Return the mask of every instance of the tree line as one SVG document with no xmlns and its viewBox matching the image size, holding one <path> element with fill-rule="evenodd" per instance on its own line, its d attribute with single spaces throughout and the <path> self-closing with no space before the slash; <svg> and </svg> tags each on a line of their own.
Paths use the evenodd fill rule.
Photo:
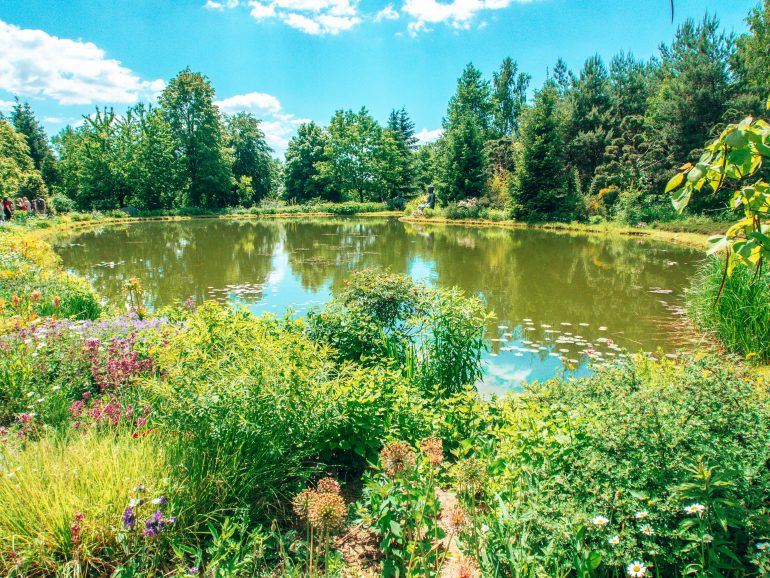
<svg viewBox="0 0 770 578">
<path fill-rule="evenodd" d="M 273 158 L 258 119 L 250 113 L 223 115 L 214 103 L 214 90 L 207 77 L 186 68 L 170 81 L 155 105 L 139 104 L 120 116 L 111 109 L 98 109 L 78 126 L 68 126 L 50 141 L 27 103 L 17 102 L 9 117 L 0 121 L 0 193 L 14 195 L 55 194 L 56 203 L 87 210 L 132 207 L 147 210 L 194 207 L 213 210 L 234 206 L 252 206 L 267 198 L 299 203 L 316 201 L 381 201 L 400 205 L 434 185 L 440 206 L 499 212 L 517 218 L 537 220 L 616 218 L 634 222 L 672 217 L 674 212 L 663 190 L 667 178 L 685 159 L 696 160 L 703 146 L 724 124 L 761 111 L 763 101 L 770 93 L 770 0 L 765 0 L 747 15 L 748 32 L 737 37 L 723 32 L 716 17 L 685 21 L 654 58 L 644 61 L 622 52 L 606 63 L 598 56 L 590 56 L 578 72 L 570 71 L 561 58 L 548 72 L 547 80 L 528 98 L 532 78 L 507 57 L 489 79 L 470 63 L 462 72 L 442 123 L 443 135 L 433 143 L 419 144 L 413 123 L 404 107 L 393 111 L 382 125 L 366 109 L 337 111 L 325 127 L 313 122 L 302 124 L 289 143 L 283 162 Z M 702 196 L 689 210 L 701 213 L 718 211 L 725 201 L 715 197 Z"/>
</svg>

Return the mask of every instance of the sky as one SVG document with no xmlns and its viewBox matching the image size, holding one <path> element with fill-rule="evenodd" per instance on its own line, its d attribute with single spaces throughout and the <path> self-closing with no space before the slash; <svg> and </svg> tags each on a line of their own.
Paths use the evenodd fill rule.
<svg viewBox="0 0 770 578">
<path fill-rule="evenodd" d="M 660 43 L 670 43 L 678 24 L 687 17 L 700 19 L 707 13 L 718 16 L 726 32 L 743 33 L 746 14 L 759 0 L 675 0 L 675 17 L 672 23 L 668 0 L 108 0 L 1 0 L 0 5 L 0 111 L 10 108 L 14 95 L 29 102 L 51 135 L 93 111 L 95 106 L 113 105 L 118 112 L 139 101 L 152 102 L 169 79 L 186 66 L 211 78 L 220 108 L 223 112 L 251 111 L 261 119 L 270 145 L 280 155 L 299 124 L 310 119 L 325 125 L 335 110 L 365 106 L 382 122 L 393 108 L 407 107 L 422 140 L 437 138 L 446 106 L 464 66 L 471 61 L 489 77 L 507 55 L 532 77 L 532 87 L 540 86 L 559 56 L 575 71 L 594 53 L 608 61 L 617 52 L 626 51 L 645 59 L 657 54 Z"/>
</svg>

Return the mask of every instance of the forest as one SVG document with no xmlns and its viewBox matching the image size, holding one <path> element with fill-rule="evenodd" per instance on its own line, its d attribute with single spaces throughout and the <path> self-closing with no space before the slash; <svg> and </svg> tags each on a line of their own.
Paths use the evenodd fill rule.
<svg viewBox="0 0 770 578">
<path fill-rule="evenodd" d="M 3 196 L 50 196 L 57 211 L 131 209 L 142 211 L 198 209 L 211 212 L 231 207 L 253 207 L 264 203 L 383 202 L 399 210 L 433 184 L 445 215 L 535 221 L 586 221 L 617 220 L 633 224 L 667 221 L 677 217 L 663 188 L 680 164 L 697 159 L 706 143 L 730 123 L 761 112 L 770 89 L 770 26 L 770 2 L 766 0 L 747 15 L 747 32 L 737 36 L 726 34 L 715 16 L 684 22 L 656 56 L 644 62 L 627 53 L 618 53 L 607 62 L 597 55 L 589 57 L 579 71 L 570 71 L 562 59 L 553 64 L 542 87 L 531 87 L 531 76 L 508 57 L 489 78 L 470 63 L 461 73 L 443 119 L 441 136 L 435 142 L 419 143 L 407 109 L 394 107 L 383 125 L 366 108 L 336 111 L 326 126 L 310 122 L 299 126 L 281 161 L 268 146 L 258 118 L 247 112 L 223 115 L 215 104 L 215 89 L 205 75 L 185 69 L 172 79 L 154 104 L 141 103 L 120 114 L 112 108 L 100 108 L 50 139 L 28 103 L 19 101 L 0 125 L 0 170 Z M 700 196 L 687 211 L 719 219 L 727 200 L 717 194 Z"/>
</svg>

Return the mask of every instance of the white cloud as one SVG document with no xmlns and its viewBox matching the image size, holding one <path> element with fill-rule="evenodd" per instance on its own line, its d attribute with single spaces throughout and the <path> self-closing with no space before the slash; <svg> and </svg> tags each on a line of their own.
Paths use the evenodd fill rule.
<svg viewBox="0 0 770 578">
<path fill-rule="evenodd" d="M 427 144 L 435 141 L 439 139 L 445 131 L 441 128 L 431 130 L 424 128 L 414 135 L 418 140 L 420 144 Z"/>
<path fill-rule="evenodd" d="M 388 5 L 378 12 L 375 16 L 374 21 L 376 22 L 380 22 L 384 20 L 397 20 L 400 16 L 399 12 L 396 10 L 392 4 L 388 4 Z"/>
<path fill-rule="evenodd" d="M 105 102 L 123 104 L 132 104 L 144 97 L 153 97 L 165 86 L 162 80 L 147 81 L 142 79 L 134 72 L 124 66 L 117 60 L 107 58 L 105 52 L 93 43 L 56 37 L 41 30 L 25 29 L 0 21 L 0 88 L 23 97 L 47 97 L 65 105 L 78 105 Z"/>
<path fill-rule="evenodd" d="M 267 142 L 277 153 L 282 154 L 285 150 L 290 139 L 294 134 L 298 126 L 303 123 L 310 122 L 310 119 L 296 117 L 292 114 L 283 112 L 281 102 L 274 96 L 269 94 L 257 92 L 253 92 L 240 95 L 237 95 L 214 102 L 223 113 L 232 114 L 243 111 L 253 113 L 262 121 L 261 126 Z"/>
<path fill-rule="evenodd" d="M 207 0 L 204 7 L 220 11 L 236 8 L 240 6 L 247 6 L 251 17 L 258 21 L 276 19 L 291 27 L 311 35 L 335 35 L 354 27 L 362 21 L 358 8 L 359 0 L 249 0 L 245 2 L 234 0 L 225 1 L 219 0 Z"/>
<path fill-rule="evenodd" d="M 257 92 L 253 92 L 245 94 L 239 95 L 214 102 L 221 111 L 227 114 L 243 111 L 251 112 L 258 115 L 273 114 L 278 113 L 281 109 L 281 105 L 278 99 L 274 96 L 269 94 Z"/>
<path fill-rule="evenodd" d="M 475 17 L 483 11 L 504 9 L 514 3 L 528 3 L 534 0 L 453 0 L 449 2 L 440 2 L 436 0 L 405 0 L 401 11 L 413 19 L 408 26 L 409 32 L 414 35 L 422 31 L 429 31 L 428 24 L 446 23 L 457 29 L 466 29 L 470 28 Z"/>
<path fill-rule="evenodd" d="M 1 100 L 0 98 L 0 112 L 6 112 L 11 111 L 16 102 L 11 101 Z"/>
<path fill-rule="evenodd" d="M 204 6 L 206 8 L 212 10 L 222 11 L 227 8 L 230 9 L 237 7 L 239 4 L 239 0 L 226 0 L 222 1 L 216 0 L 207 0 Z"/>
</svg>

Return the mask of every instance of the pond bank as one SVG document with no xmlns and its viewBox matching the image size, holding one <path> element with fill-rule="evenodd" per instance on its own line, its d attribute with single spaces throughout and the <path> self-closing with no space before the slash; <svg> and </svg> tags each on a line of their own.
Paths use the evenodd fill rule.
<svg viewBox="0 0 770 578">
<path fill-rule="evenodd" d="M 707 249 L 709 234 L 683 231 L 673 231 L 651 228 L 639 228 L 626 226 L 613 223 L 606 223 L 594 225 L 575 223 L 555 223 L 533 224 L 511 220 L 501 221 L 493 221 L 482 219 L 451 219 L 443 217 L 435 217 L 413 216 L 401 216 L 400 221 L 417 224 L 430 224 L 457 225 L 475 227 L 490 227 L 545 230 L 557 233 L 579 233 L 636 237 L 652 240 L 666 242 L 699 249 Z"/>
</svg>

